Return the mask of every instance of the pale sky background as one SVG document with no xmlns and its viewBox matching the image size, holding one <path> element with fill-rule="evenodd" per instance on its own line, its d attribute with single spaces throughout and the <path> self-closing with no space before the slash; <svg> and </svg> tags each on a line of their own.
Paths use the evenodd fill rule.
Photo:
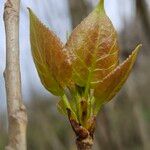
<svg viewBox="0 0 150 150">
<path fill-rule="evenodd" d="M 72 29 L 71 24 L 69 8 L 68 4 L 68 0 L 22 0 L 21 4 L 20 27 L 20 50 L 21 70 L 22 80 L 23 98 L 26 102 L 30 97 L 32 84 L 34 89 L 33 90 L 37 91 L 42 95 L 48 95 L 48 93 L 43 87 L 37 75 L 34 64 L 33 63 L 30 50 L 29 33 L 29 23 L 28 12 L 26 8 L 29 7 L 33 9 L 37 16 L 59 36 L 63 41 L 64 42 L 66 41 L 67 33 L 68 32 L 70 33 Z M 105 7 L 106 5 L 106 11 L 118 31 L 123 27 L 123 24 L 121 20 L 121 16 L 125 16 L 125 18 L 129 20 L 133 18 L 134 14 L 134 10 L 133 5 L 134 0 L 106 0 Z M 5 37 L 3 19 L 3 10 L 4 0 L 0 0 L 0 111 L 5 110 L 6 106 L 5 88 L 4 84 L 3 73 L 5 66 Z M 93 6 L 97 3 L 97 0 L 89 0 L 87 1 L 92 2 Z"/>
</svg>

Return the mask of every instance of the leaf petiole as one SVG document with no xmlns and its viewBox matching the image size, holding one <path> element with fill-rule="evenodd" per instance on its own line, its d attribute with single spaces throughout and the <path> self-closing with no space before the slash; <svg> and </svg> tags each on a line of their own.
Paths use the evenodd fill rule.
<svg viewBox="0 0 150 150">
<path fill-rule="evenodd" d="M 66 95 L 65 94 L 61 96 L 61 98 L 63 102 L 65 107 L 71 109 L 71 108 L 70 104 Z"/>
<path fill-rule="evenodd" d="M 72 115 L 72 116 L 77 122 L 77 119 L 78 121 L 77 116 L 71 107 L 71 106 L 66 95 L 65 94 L 61 96 L 61 98 L 65 107 L 65 109 L 69 109 L 71 111 Z"/>
</svg>

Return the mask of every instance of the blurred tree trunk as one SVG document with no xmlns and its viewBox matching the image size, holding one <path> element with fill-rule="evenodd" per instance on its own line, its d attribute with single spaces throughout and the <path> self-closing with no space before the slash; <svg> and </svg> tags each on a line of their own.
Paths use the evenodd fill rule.
<svg viewBox="0 0 150 150">
<path fill-rule="evenodd" d="M 9 0 L 5 3 L 4 14 L 4 18 L 6 37 L 6 68 L 4 73 L 6 90 L 7 98 L 8 119 L 9 125 L 8 133 L 9 139 L 8 144 L 5 149 L 8 150 L 26 150 L 26 130 L 27 118 L 26 111 L 25 107 L 22 102 L 21 83 L 20 71 L 19 58 L 19 19 L 20 1 L 18 0 Z"/>
<path fill-rule="evenodd" d="M 70 9 L 72 18 L 72 23 L 73 27 L 76 27 L 88 14 L 88 10 L 89 12 L 88 4 L 84 1 L 86 0 L 69 0 L 70 5 Z"/>
<path fill-rule="evenodd" d="M 150 36 L 150 27 L 150 22 L 149 17 L 150 19 L 149 11 L 148 9 L 146 0 L 135 0 L 136 8 L 136 12 L 135 21 L 130 22 L 130 29 L 129 26 L 122 31 L 127 32 L 128 30 L 129 36 L 127 33 L 126 35 L 122 34 L 122 37 L 124 37 L 127 39 L 122 39 L 122 47 L 126 49 L 127 45 L 128 45 L 130 48 L 132 44 L 133 46 L 133 43 L 137 43 L 135 41 L 139 41 L 143 44 L 145 51 L 144 51 L 145 53 L 147 48 L 145 47 L 146 43 L 145 41 L 146 39 L 149 44 Z M 136 127 L 138 128 L 137 133 L 142 143 L 141 145 L 143 146 L 143 150 L 145 150 L 149 149 L 150 146 L 148 140 L 149 142 L 149 138 L 147 130 L 147 126 L 145 121 L 143 117 L 142 103 L 140 97 L 142 97 L 138 92 L 137 85 L 138 83 L 133 82 L 139 79 L 135 79 L 136 75 L 136 73 L 132 73 L 134 74 L 127 80 L 129 80 L 126 85 L 126 92 L 128 93 L 128 97 L 127 100 L 130 104 L 131 101 L 133 106 L 132 114 L 136 122 Z M 135 66 L 140 70 L 140 67 L 143 67 L 143 61 L 139 63 Z M 133 39 L 136 40 L 134 41 L 130 41 Z M 125 52 L 125 57 L 127 57 Z M 129 43 L 128 41 L 129 39 Z"/>
<path fill-rule="evenodd" d="M 128 94 L 128 99 L 132 102 L 133 108 L 133 115 L 136 121 L 138 129 L 139 129 L 138 132 L 140 136 L 143 146 L 143 150 L 148 150 L 150 147 L 149 140 L 149 136 L 147 131 L 148 129 L 144 119 L 143 118 L 143 114 L 141 106 L 142 105 L 141 100 L 140 98 L 139 100 L 140 94 L 139 96 L 139 92 L 136 91 L 136 84 L 134 82 L 135 75 L 131 75 L 131 76 L 128 80 L 127 84 L 126 85 L 126 90 Z"/>
<path fill-rule="evenodd" d="M 99 147 L 103 150 L 118 150 L 118 146 L 117 145 L 114 141 L 111 130 L 111 125 L 110 127 L 111 121 L 109 115 L 110 112 L 109 111 L 108 107 L 104 107 L 100 114 L 98 119 L 96 131 L 97 135 L 96 134 L 98 141 L 99 139 Z"/>
<path fill-rule="evenodd" d="M 150 39 L 150 34 L 146 34 L 149 33 L 150 33 L 150 18 L 149 20 L 150 17 L 147 7 L 146 1 L 144 0 L 136 0 L 136 8 L 137 14 L 136 12 L 137 16 L 137 19 L 138 17 L 141 21 L 142 27 L 143 25 L 143 31 L 144 31 L 146 36 L 149 41 Z"/>
</svg>

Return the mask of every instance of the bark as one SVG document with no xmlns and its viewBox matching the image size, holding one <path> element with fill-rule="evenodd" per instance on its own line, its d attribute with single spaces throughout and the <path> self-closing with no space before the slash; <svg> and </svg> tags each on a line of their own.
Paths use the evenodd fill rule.
<svg viewBox="0 0 150 150">
<path fill-rule="evenodd" d="M 93 142 L 93 138 L 89 135 L 84 139 L 78 139 L 78 137 L 76 141 L 77 149 L 80 150 L 92 150 Z"/>
<path fill-rule="evenodd" d="M 96 118 L 95 116 L 91 117 L 91 118 L 88 123 L 89 127 L 87 128 L 84 127 L 74 119 L 72 117 L 71 113 L 72 113 L 70 109 L 67 109 L 68 113 L 68 117 L 73 130 L 76 135 L 76 141 L 77 149 L 80 150 L 92 150 L 93 142 L 93 137 L 95 130 Z"/>
<path fill-rule="evenodd" d="M 25 106 L 24 106 L 22 101 L 21 84 L 20 68 L 19 61 L 19 19 L 20 1 L 18 0 L 7 0 L 5 4 L 4 13 L 4 19 L 6 38 L 6 68 L 4 72 L 5 83 L 6 89 L 7 101 L 8 121 L 9 125 L 8 130 L 8 144 L 5 149 L 8 150 L 26 150 L 26 134 L 27 118 Z"/>
</svg>

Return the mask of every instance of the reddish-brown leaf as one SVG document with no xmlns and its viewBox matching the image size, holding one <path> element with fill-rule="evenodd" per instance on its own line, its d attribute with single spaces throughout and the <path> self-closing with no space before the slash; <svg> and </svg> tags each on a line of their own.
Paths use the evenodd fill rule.
<svg viewBox="0 0 150 150">
<path fill-rule="evenodd" d="M 118 46 L 117 35 L 115 30 L 110 20 L 107 16 L 104 9 L 104 1 L 102 0 L 98 5 L 95 10 L 76 27 L 72 33 L 66 45 L 66 48 L 69 52 L 71 56 L 73 72 L 73 79 L 75 83 L 81 86 L 95 87 L 99 81 L 100 81 L 116 67 L 118 63 L 118 56 L 119 50 Z"/>
<path fill-rule="evenodd" d="M 69 61 L 66 53 L 63 49 L 63 45 L 62 43 L 55 34 L 42 24 L 30 9 L 29 8 L 30 16 L 30 36 L 32 53 L 35 64 L 42 83 L 48 91 L 49 91 L 55 95 L 61 95 L 63 92 L 63 87 L 65 87 L 68 83 L 70 79 L 71 75 L 71 69 Z"/>
<path fill-rule="evenodd" d="M 96 108 L 99 108 L 101 104 L 105 103 L 111 100 L 121 88 L 122 86 L 125 82 L 128 77 L 129 74 L 134 64 L 138 53 L 141 46 L 142 45 L 139 45 L 126 60 L 113 71 L 102 80 L 97 86 L 94 91 L 94 95 L 96 100 L 95 102 L 96 104 Z"/>
</svg>

